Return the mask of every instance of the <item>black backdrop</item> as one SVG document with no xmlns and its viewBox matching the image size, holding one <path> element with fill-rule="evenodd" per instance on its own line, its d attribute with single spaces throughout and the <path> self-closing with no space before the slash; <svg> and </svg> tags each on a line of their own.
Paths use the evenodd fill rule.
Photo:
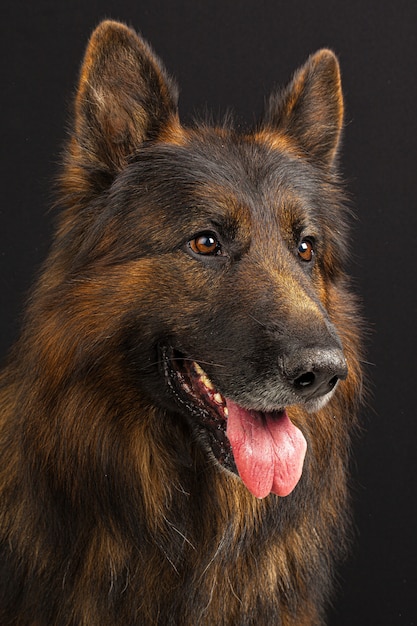
<svg viewBox="0 0 417 626">
<path fill-rule="evenodd" d="M 368 355 L 372 397 L 362 414 L 365 432 L 355 449 L 355 518 L 359 533 L 350 563 L 342 570 L 340 590 L 329 623 L 333 626 L 417 626 L 417 432 L 414 390 L 416 370 L 416 257 L 414 246 L 417 236 L 416 176 L 417 154 L 417 3 L 413 0 L 343 0 L 210 0 L 202 3 L 195 0 L 65 0 L 3 0 L 1 27 L 1 117 L 0 287 L 1 301 L 0 350 L 2 357 L 17 335 L 20 316 L 26 292 L 49 245 L 52 221 L 49 210 L 51 183 L 56 172 L 70 103 L 87 37 L 100 18 L 111 17 L 126 21 L 143 33 L 179 81 L 181 89 L 180 111 L 184 121 L 207 106 L 217 113 L 231 106 L 242 121 L 250 122 L 262 111 L 264 98 L 274 86 L 285 82 L 308 54 L 322 46 L 332 46 L 341 60 L 347 111 L 342 167 L 356 206 L 357 219 L 353 225 L 354 252 L 352 267 L 370 330 Z"/>
</svg>

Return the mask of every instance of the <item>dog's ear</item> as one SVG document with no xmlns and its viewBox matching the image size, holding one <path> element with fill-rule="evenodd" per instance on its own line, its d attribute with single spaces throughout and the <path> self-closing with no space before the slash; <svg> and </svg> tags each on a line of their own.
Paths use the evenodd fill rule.
<svg viewBox="0 0 417 626">
<path fill-rule="evenodd" d="M 155 140 L 169 132 L 170 127 L 178 126 L 177 103 L 178 96 L 176 86 L 167 74 L 162 64 L 147 44 L 133 30 L 118 22 L 104 21 L 94 31 L 88 44 L 81 71 L 75 102 L 75 121 L 66 156 L 66 170 L 63 177 L 63 185 L 70 186 L 72 176 L 77 181 L 74 187 L 98 185 L 116 174 L 143 142 Z"/>
<path fill-rule="evenodd" d="M 327 166 L 332 165 L 337 153 L 343 122 L 343 98 L 341 85 L 339 64 L 336 57 L 332 51 L 324 49 L 310 56 L 306 63 L 295 74 L 289 85 L 282 92 L 271 95 L 265 118 L 266 127 L 274 131 L 282 132 L 293 138 L 306 156 Z"/>
</svg>

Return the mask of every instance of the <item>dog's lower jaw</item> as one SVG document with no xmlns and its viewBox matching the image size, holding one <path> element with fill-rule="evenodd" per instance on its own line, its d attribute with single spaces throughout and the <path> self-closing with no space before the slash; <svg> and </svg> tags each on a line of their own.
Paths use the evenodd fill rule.
<svg viewBox="0 0 417 626">
<path fill-rule="evenodd" d="M 209 378 L 197 363 L 183 356 L 180 352 L 163 345 L 160 349 L 163 374 L 171 396 L 175 403 L 187 420 L 195 435 L 209 455 L 213 457 L 220 466 L 234 474 L 238 474 L 230 442 L 226 433 L 228 411 L 223 396 L 216 391 Z"/>
</svg>

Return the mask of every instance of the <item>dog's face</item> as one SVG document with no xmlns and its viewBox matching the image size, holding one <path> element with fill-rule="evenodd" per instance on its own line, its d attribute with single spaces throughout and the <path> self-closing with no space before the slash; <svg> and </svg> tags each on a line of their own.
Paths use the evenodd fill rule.
<svg viewBox="0 0 417 626">
<path fill-rule="evenodd" d="M 136 333 L 149 336 L 148 345 L 177 355 L 176 360 L 197 361 L 222 393 L 246 405 L 254 404 L 266 411 L 300 402 L 314 404 L 314 400 L 333 391 L 325 385 L 305 384 L 302 390 L 291 384 L 291 375 L 303 370 L 301 353 L 308 348 L 313 352 L 305 358 L 314 360 L 313 351 L 334 351 L 334 376 L 343 375 L 344 366 L 336 331 L 329 321 L 325 308 L 324 264 L 328 255 L 334 253 L 328 240 L 333 227 L 334 213 L 331 195 L 310 165 L 250 139 L 239 139 L 206 132 L 203 138 L 197 135 L 184 146 L 157 146 L 144 149 L 122 174 L 112 188 L 109 231 L 120 232 L 116 241 L 126 240 L 114 250 L 140 265 L 145 263 L 149 274 L 155 277 L 145 296 L 151 301 L 152 317 L 141 319 L 150 306 L 141 307 L 142 299 L 131 302 L 141 323 Z M 123 211 L 118 224 L 113 220 L 122 205 Z M 336 237 L 336 255 L 340 252 Z M 125 221 L 129 224 L 127 239 Z"/>
<path fill-rule="evenodd" d="M 152 403 L 183 417 L 223 468 L 239 473 L 253 494 L 262 497 L 272 491 L 284 496 L 293 489 L 301 473 L 306 443 L 300 431 L 289 421 L 286 408 L 298 404 L 313 412 L 329 400 L 347 371 L 342 345 L 328 309 L 332 289 L 339 278 L 345 254 L 345 236 L 339 196 L 334 178 L 334 163 L 343 115 L 337 60 L 326 50 L 310 58 L 280 97 L 272 97 L 263 128 L 248 135 L 237 135 L 230 127 L 181 129 L 176 115 L 175 90 L 147 46 L 125 27 L 109 23 L 98 28 L 88 49 L 77 102 L 77 117 L 65 185 L 81 196 L 79 181 L 83 172 L 83 197 L 91 196 L 87 208 L 69 211 L 60 239 L 69 250 L 69 272 L 96 284 L 101 301 L 102 335 L 118 339 L 127 373 Z"/>
</svg>

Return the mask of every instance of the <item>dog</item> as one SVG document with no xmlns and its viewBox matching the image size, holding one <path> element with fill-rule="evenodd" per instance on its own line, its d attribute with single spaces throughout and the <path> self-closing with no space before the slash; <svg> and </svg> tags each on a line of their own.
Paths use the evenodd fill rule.
<svg viewBox="0 0 417 626">
<path fill-rule="evenodd" d="M 149 45 L 128 26 L 105 20 L 94 31 L 87 47 L 74 104 L 74 121 L 63 157 L 59 198 L 60 216 L 51 250 L 29 299 L 22 332 L 0 380 L 0 623 L 4 626 L 251 626 L 322 626 L 333 586 L 335 565 L 345 553 L 349 535 L 348 469 L 350 441 L 356 425 L 362 383 L 360 324 L 357 304 L 345 270 L 348 251 L 348 212 L 338 172 L 338 156 L 343 123 L 343 102 L 338 61 L 326 48 L 310 56 L 286 87 L 270 96 L 262 122 L 250 131 L 237 131 L 231 123 L 182 125 L 178 117 L 178 89 Z"/>
</svg>

